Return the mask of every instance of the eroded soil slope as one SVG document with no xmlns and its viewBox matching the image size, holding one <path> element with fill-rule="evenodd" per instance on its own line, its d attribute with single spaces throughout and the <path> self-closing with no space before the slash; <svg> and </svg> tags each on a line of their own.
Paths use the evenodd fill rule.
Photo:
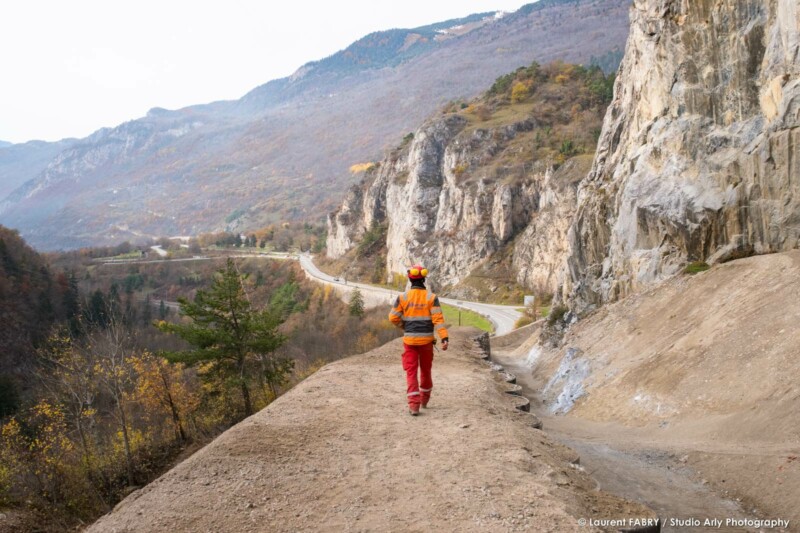
<svg viewBox="0 0 800 533">
<path fill-rule="evenodd" d="M 563 415 L 564 424 L 545 421 L 545 428 L 561 424 L 569 434 L 609 444 L 664 451 L 696 471 L 697 479 L 708 483 L 725 496 L 741 502 L 744 510 L 762 516 L 800 521 L 800 369 L 800 251 L 731 261 L 694 276 L 682 275 L 648 291 L 606 307 L 571 327 L 559 349 L 532 348 L 525 358 L 532 368 L 533 389 L 540 391 L 544 407 L 556 415 Z"/>
</svg>

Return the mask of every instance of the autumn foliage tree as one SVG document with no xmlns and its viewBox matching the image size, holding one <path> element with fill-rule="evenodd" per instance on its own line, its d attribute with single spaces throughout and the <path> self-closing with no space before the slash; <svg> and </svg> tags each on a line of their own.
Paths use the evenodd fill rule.
<svg viewBox="0 0 800 533">
<path fill-rule="evenodd" d="M 47 388 L 52 399 L 58 402 L 64 408 L 68 423 L 77 435 L 82 460 L 90 477 L 95 477 L 96 473 L 95 447 L 91 434 L 91 428 L 96 425 L 97 401 L 100 393 L 99 384 L 96 378 L 96 363 L 93 351 L 77 349 L 67 330 L 57 329 L 48 339 L 38 352 L 41 368 L 38 377 Z"/>
<path fill-rule="evenodd" d="M 357 174 L 367 172 L 373 169 L 377 165 L 373 162 L 367 162 L 363 163 L 359 163 L 351 165 L 349 169 L 352 174 Z"/>
<path fill-rule="evenodd" d="M 174 365 L 136 347 L 132 331 L 111 312 L 106 327 L 89 329 L 79 338 L 72 337 L 67 326 L 55 330 L 39 349 L 35 381 L 41 385 L 41 395 L 37 402 L 0 423 L 0 502 L 28 501 L 79 517 L 90 518 L 109 509 L 109 504 L 119 499 L 127 486 L 132 486 L 150 479 L 153 461 L 176 443 L 182 444 L 191 438 L 185 423 L 195 412 L 201 400 L 196 375 L 179 364 Z"/>
<path fill-rule="evenodd" d="M 187 378 L 185 365 L 181 363 L 173 364 L 146 351 L 132 358 L 131 363 L 138 377 L 136 391 L 141 405 L 146 413 L 166 413 L 172 421 L 175 437 L 178 441 L 183 442 L 187 440 L 187 421 L 200 405 L 200 395 Z"/>
<path fill-rule="evenodd" d="M 516 103 L 521 102 L 528 98 L 530 94 L 530 89 L 528 84 L 520 81 L 516 81 L 512 86 L 511 95 L 511 102 Z"/>
<path fill-rule="evenodd" d="M 127 478 L 130 485 L 135 485 L 135 474 L 131 430 L 131 409 L 135 398 L 133 391 L 135 387 L 136 377 L 132 362 L 134 354 L 130 332 L 115 315 L 111 315 L 107 328 L 97 329 L 91 334 L 87 350 L 95 353 L 95 370 L 100 386 L 111 402 L 112 408 L 110 412 L 117 423 L 122 440 Z"/>
</svg>

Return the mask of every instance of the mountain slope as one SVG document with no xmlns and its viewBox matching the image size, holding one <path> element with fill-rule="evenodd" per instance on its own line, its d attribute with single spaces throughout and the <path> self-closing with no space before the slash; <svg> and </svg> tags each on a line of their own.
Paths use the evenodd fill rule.
<svg viewBox="0 0 800 533">
<path fill-rule="evenodd" d="M 61 141 L 51 143 L 40 141 L 32 141 L 22 144 L 0 143 L 0 200 L 28 181 L 37 177 L 57 155 L 70 147 L 76 141 L 72 139 L 66 139 Z"/>
<path fill-rule="evenodd" d="M 368 171 L 362 183 L 351 188 L 342 205 L 328 220 L 327 255 L 336 259 L 353 249 L 358 256 L 366 245 L 358 243 L 375 236 L 378 228 L 385 228 L 386 260 L 380 277 L 402 275 L 408 265 L 421 260 L 429 269 L 437 287 L 451 289 L 481 266 L 490 274 L 482 285 L 491 284 L 496 289 L 505 283 L 497 274 L 499 264 L 511 272 L 511 281 L 542 294 L 552 294 L 558 286 L 558 277 L 568 249 L 566 235 L 577 204 L 577 185 L 589 169 L 605 110 L 610 99 L 613 77 L 605 77 L 601 71 L 563 63 L 535 64 L 500 77 L 485 95 L 463 106 L 452 106 L 428 121 L 387 157 Z M 478 299 L 486 295 L 461 286 L 457 297 Z"/>
<path fill-rule="evenodd" d="M 9 413 L 9 407 L 4 401 L 11 395 L 10 390 L 16 391 L 26 385 L 22 379 L 16 380 L 32 363 L 31 358 L 35 345 L 47 335 L 51 326 L 66 315 L 71 308 L 70 297 L 75 297 L 69 285 L 69 280 L 63 275 L 54 276 L 43 257 L 27 245 L 16 232 L 0 225 L 0 325 L 0 417 Z"/>
<path fill-rule="evenodd" d="M 268 106 L 288 101 L 297 96 L 325 96 L 335 89 L 338 81 L 348 76 L 356 76 L 372 70 L 395 67 L 412 58 L 434 50 L 443 42 L 491 23 L 502 17 L 501 13 L 482 13 L 459 19 L 455 19 L 414 29 L 397 29 L 375 32 L 360 39 L 345 49 L 321 60 L 306 63 L 290 77 L 272 81 L 254 89 L 241 99 L 240 106 L 255 111 Z"/>
<path fill-rule="evenodd" d="M 286 218 L 315 218 L 332 207 L 351 180 L 345 171 L 351 164 L 374 159 L 437 108 L 453 98 L 470 97 L 487 87 L 497 76 L 535 59 L 542 62 L 557 58 L 584 63 L 622 48 L 627 32 L 628 0 L 554 0 L 528 6 L 501 18 L 479 14 L 455 25 L 470 30 L 464 33 L 446 23 L 412 30 L 395 30 L 368 37 L 348 49 L 319 62 L 306 65 L 292 77 L 268 83 L 235 102 L 221 102 L 174 111 L 154 110 L 146 117 L 109 130 L 101 130 L 62 152 L 33 180 L 10 195 L 0 208 L 0 221 L 20 229 L 32 244 L 44 248 L 72 247 L 155 234 L 187 234 L 226 228 L 238 229 Z"/>
</svg>

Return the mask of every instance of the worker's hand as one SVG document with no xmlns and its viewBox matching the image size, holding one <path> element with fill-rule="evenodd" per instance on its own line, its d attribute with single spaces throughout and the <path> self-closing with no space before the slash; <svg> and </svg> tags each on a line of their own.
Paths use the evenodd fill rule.
<svg viewBox="0 0 800 533">
<path fill-rule="evenodd" d="M 442 341 L 442 350 L 445 351 L 448 349 L 449 344 L 449 340 L 446 339 Z"/>
</svg>

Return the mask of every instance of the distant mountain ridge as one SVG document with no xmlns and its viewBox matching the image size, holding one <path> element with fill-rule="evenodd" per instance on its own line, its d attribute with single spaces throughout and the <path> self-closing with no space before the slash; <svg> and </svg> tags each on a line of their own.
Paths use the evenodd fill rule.
<svg viewBox="0 0 800 533">
<path fill-rule="evenodd" d="M 526 6 L 511 14 L 483 13 L 410 30 L 390 30 L 369 35 L 328 58 L 306 64 L 292 76 L 261 85 L 237 101 L 214 102 L 173 111 L 155 108 L 145 117 L 103 130 L 62 147 L 43 164 L 40 157 L 28 166 L 18 164 L 25 158 L 8 159 L 7 148 L 0 150 L 0 182 L 21 184 L 0 202 L 0 222 L 19 229 L 28 242 L 41 249 L 68 248 L 169 234 L 188 234 L 222 229 L 237 230 L 286 219 L 319 219 L 340 200 L 342 192 L 355 180 L 346 171 L 351 164 L 380 159 L 385 151 L 447 101 L 477 95 L 497 77 L 534 60 L 545 62 L 556 59 L 585 64 L 594 56 L 621 54 L 628 31 L 628 0 L 549 0 Z"/>
<path fill-rule="evenodd" d="M 371 33 L 355 42 L 346 48 L 323 59 L 309 62 L 302 66 L 289 77 L 271 81 L 252 90 L 243 97 L 241 103 L 246 107 L 278 102 L 283 98 L 288 98 L 302 91 L 314 91 L 325 94 L 328 78 L 339 79 L 346 76 L 383 68 L 391 68 L 433 49 L 446 40 L 468 33 L 505 15 L 503 12 L 485 12 L 412 29 L 392 29 Z"/>
<path fill-rule="evenodd" d="M 66 139 L 58 142 L 30 141 L 25 143 L 15 144 L 0 141 L 0 199 L 4 198 L 13 191 L 25 183 L 36 178 L 56 156 L 75 143 L 76 139 Z"/>
</svg>

